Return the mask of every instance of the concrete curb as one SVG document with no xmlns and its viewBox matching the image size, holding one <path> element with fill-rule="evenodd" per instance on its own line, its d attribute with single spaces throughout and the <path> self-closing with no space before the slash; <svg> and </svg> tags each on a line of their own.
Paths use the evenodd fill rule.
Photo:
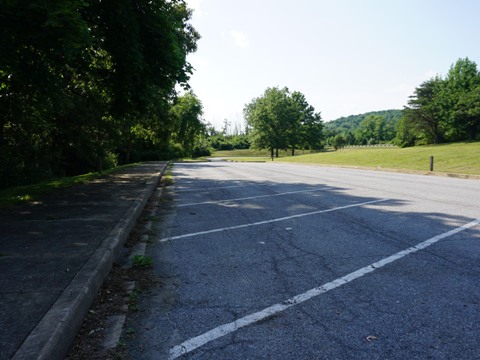
<svg viewBox="0 0 480 360">
<path fill-rule="evenodd" d="M 152 176 L 143 192 L 135 201 L 116 225 L 103 240 L 100 245 L 66 288 L 51 308 L 25 340 L 12 358 L 16 360 L 39 359 L 64 359 L 79 330 L 83 320 L 101 285 L 111 269 L 114 261 L 121 247 L 126 240 L 135 225 L 147 202 L 168 167 L 168 163 L 161 169 L 159 174 Z"/>
</svg>

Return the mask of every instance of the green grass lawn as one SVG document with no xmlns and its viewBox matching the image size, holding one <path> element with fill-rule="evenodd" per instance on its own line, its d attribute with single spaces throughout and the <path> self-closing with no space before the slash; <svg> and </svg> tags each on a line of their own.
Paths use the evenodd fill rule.
<svg viewBox="0 0 480 360">
<path fill-rule="evenodd" d="M 430 156 L 434 156 L 434 172 L 480 175 L 480 142 L 471 142 L 469 143 L 459 143 L 412 147 L 408 148 L 374 148 L 351 148 L 335 151 L 331 151 L 294 156 L 284 156 L 274 161 L 344 166 L 353 166 L 373 168 L 398 169 L 424 171 L 429 171 Z M 229 157 L 234 156 L 237 161 L 259 161 L 262 154 L 254 155 L 242 150 L 242 154 L 236 151 L 230 155 L 224 151 L 221 155 L 213 154 L 217 156 Z M 263 154 L 264 160 L 270 159 Z M 247 156 L 257 156 L 252 159 Z"/>
</svg>

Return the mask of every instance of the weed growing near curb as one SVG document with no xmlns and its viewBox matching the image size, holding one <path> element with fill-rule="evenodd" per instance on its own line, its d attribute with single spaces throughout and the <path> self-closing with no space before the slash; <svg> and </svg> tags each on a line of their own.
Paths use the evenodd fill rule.
<svg viewBox="0 0 480 360">
<path fill-rule="evenodd" d="M 133 258 L 133 266 L 141 268 L 145 268 L 150 267 L 153 265 L 153 261 L 152 257 L 143 255 L 135 255 Z"/>
<path fill-rule="evenodd" d="M 129 294 L 128 309 L 131 311 L 138 311 L 139 309 L 137 301 L 138 297 L 138 292 L 134 290 Z"/>
</svg>

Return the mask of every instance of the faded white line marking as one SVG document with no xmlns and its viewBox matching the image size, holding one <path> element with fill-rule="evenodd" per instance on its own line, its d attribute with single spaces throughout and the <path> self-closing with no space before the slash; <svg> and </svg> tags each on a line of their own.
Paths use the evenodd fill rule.
<svg viewBox="0 0 480 360">
<path fill-rule="evenodd" d="M 254 196 L 241 198 L 228 199 L 215 201 L 209 201 L 194 203 L 190 203 L 177 205 L 178 207 L 182 207 L 198 205 L 209 204 L 216 204 L 228 202 L 248 200 L 255 199 L 270 197 L 283 196 L 292 194 L 312 192 L 328 190 L 333 189 L 329 187 L 324 187 L 326 188 L 322 188 L 311 190 L 303 190 L 287 192 L 265 195 Z"/>
<path fill-rule="evenodd" d="M 268 220 L 245 224 L 222 228 L 219 228 L 210 230 L 191 233 L 164 238 L 158 240 L 159 242 L 163 242 L 180 239 L 221 232 L 226 231 L 249 227 L 262 225 L 277 222 L 313 215 L 331 212 L 344 209 L 382 202 L 388 201 L 390 199 L 379 199 L 381 200 L 376 200 L 348 205 L 329 209 L 316 211 L 300 214 L 283 217 L 274 219 Z"/>
<path fill-rule="evenodd" d="M 248 184 L 246 185 L 240 185 L 228 186 L 218 187 L 200 188 L 185 189 L 181 189 L 175 190 L 176 193 L 187 192 L 193 192 L 191 191 L 199 192 L 203 192 L 215 190 L 220 189 L 226 189 L 231 188 L 244 187 L 248 186 Z"/>
<path fill-rule="evenodd" d="M 258 322 L 285 310 L 293 306 L 304 302 L 343 285 L 374 271 L 386 265 L 413 253 L 426 248 L 443 239 L 480 224 L 480 218 L 447 232 L 433 237 L 412 247 L 406 249 L 388 257 L 362 268 L 344 276 L 286 300 L 284 302 L 273 305 L 258 312 L 245 316 L 230 323 L 221 325 L 205 333 L 190 339 L 178 345 L 171 348 L 169 352 L 169 359 L 173 360 L 206 344 L 207 343 L 236 331 L 244 327 Z"/>
</svg>

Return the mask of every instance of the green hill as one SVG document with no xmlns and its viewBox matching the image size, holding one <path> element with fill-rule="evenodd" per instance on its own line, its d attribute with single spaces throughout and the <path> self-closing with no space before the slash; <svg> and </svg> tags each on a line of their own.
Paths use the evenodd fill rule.
<svg viewBox="0 0 480 360">
<path fill-rule="evenodd" d="M 325 123 L 325 129 L 332 130 L 336 130 L 340 133 L 344 131 L 350 131 L 354 132 L 358 128 L 360 124 L 366 117 L 371 116 L 380 116 L 384 117 L 387 123 L 392 123 L 396 124 L 403 115 L 403 111 L 396 109 L 390 109 L 392 110 L 375 111 L 364 113 L 365 114 L 352 115 L 345 117 L 341 117 L 335 120 L 331 121 Z"/>
<path fill-rule="evenodd" d="M 403 115 L 403 110 L 393 109 L 389 110 L 368 112 L 363 114 L 351 115 L 347 117 L 342 117 L 324 124 L 325 139 L 329 140 L 337 135 L 342 135 L 346 140 L 348 144 L 360 144 L 366 140 L 362 138 L 361 131 L 365 132 L 366 128 L 362 128 L 362 122 L 369 117 L 380 117 L 384 120 L 383 125 L 383 139 L 373 139 L 373 143 L 388 142 L 392 141 L 395 136 L 397 124 Z M 363 123 L 363 127 L 365 127 L 365 123 Z"/>
</svg>

